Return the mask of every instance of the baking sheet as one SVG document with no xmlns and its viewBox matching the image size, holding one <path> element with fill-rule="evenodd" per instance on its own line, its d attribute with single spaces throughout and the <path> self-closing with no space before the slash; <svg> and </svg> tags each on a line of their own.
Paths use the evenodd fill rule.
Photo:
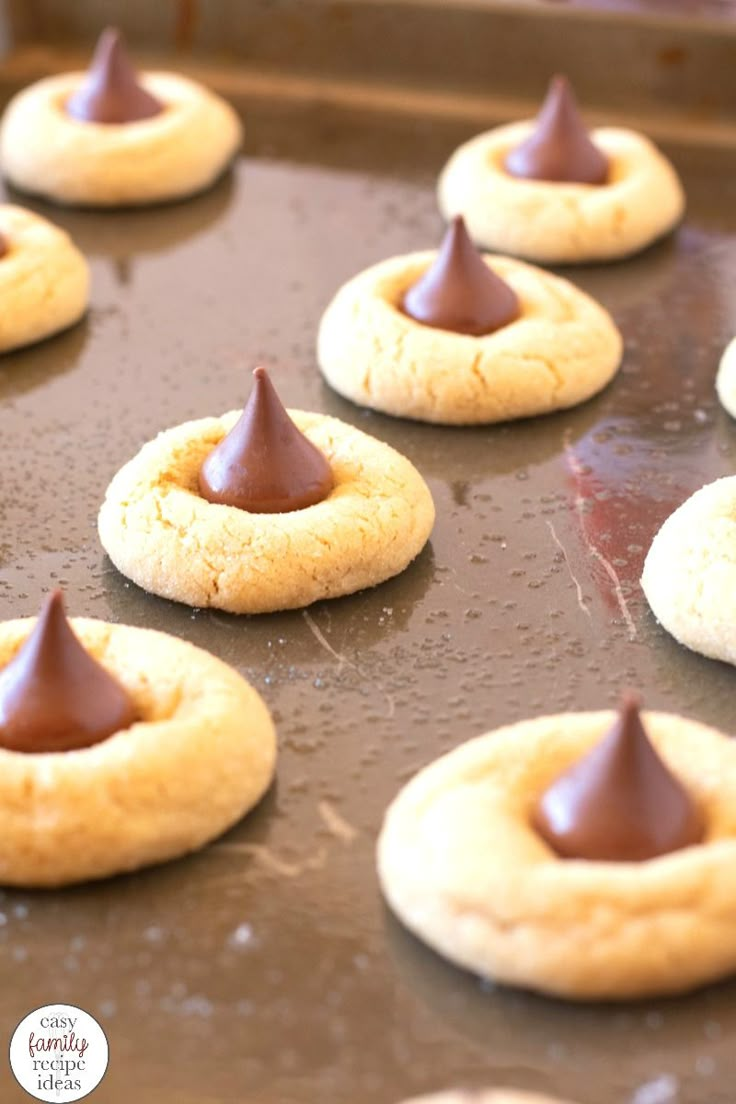
<svg viewBox="0 0 736 1104">
<path fill-rule="evenodd" d="M 611 309 L 627 340 L 624 369 L 605 393 L 575 411 L 495 428 L 443 430 L 363 412 L 329 392 L 316 370 L 313 339 L 321 311 L 338 284 L 361 268 L 390 254 L 434 245 L 442 232 L 430 182 L 461 128 L 344 122 L 314 112 L 311 129 L 294 134 L 276 110 L 267 125 L 254 120 L 247 159 L 212 191 L 188 204 L 139 212 L 99 214 L 31 205 L 69 229 L 93 263 L 92 309 L 85 323 L 57 339 L 0 360 L 0 617 L 34 614 L 49 587 L 63 585 L 71 612 L 162 629 L 210 650 L 251 678 L 274 712 L 282 745 L 277 784 L 259 808 L 221 841 L 195 857 L 136 875 L 64 892 L 0 894 L 0 1021 L 6 1036 L 31 1007 L 57 1001 L 76 1003 L 99 1017 L 110 1039 L 110 1072 L 93 1097 L 107 1104 L 344 1104 L 392 1104 L 410 1093 L 456 1084 L 500 1083 L 558 1094 L 585 1104 L 734 1104 L 736 984 L 728 982 L 687 998 L 618 1007 L 572 1006 L 495 988 L 446 965 L 401 929 L 381 903 L 373 868 L 374 841 L 384 808 L 405 779 L 435 756 L 483 730 L 533 713 L 610 705 L 623 685 L 641 686 L 649 706 L 679 711 L 731 731 L 735 722 L 732 669 L 685 652 L 653 623 L 637 583 L 643 555 L 660 521 L 697 486 L 734 469 L 736 428 L 714 399 L 713 380 L 722 347 L 736 329 L 735 156 L 727 150 L 673 147 L 691 199 L 687 222 L 679 232 L 632 261 L 567 273 Z M 371 591 L 298 612 L 248 619 L 166 603 L 128 584 L 108 563 L 95 537 L 95 514 L 112 473 L 161 427 L 242 404 L 257 363 L 266 364 L 287 403 L 336 415 L 402 450 L 428 478 L 439 512 L 431 544 L 403 576 Z M 0 1099 L 11 1104 L 27 1099 L 0 1062 Z"/>
</svg>

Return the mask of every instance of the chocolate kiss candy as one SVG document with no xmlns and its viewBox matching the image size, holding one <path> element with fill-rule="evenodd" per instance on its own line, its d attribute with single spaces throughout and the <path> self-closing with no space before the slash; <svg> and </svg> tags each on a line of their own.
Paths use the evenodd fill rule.
<svg viewBox="0 0 736 1104">
<path fill-rule="evenodd" d="M 446 233 L 434 262 L 419 280 L 405 294 L 402 305 L 403 311 L 417 321 L 432 327 L 477 336 L 490 333 L 515 320 L 520 312 L 518 299 L 510 287 L 488 267 L 468 235 L 462 216 L 453 219 Z"/>
<path fill-rule="evenodd" d="M 298 429 L 284 408 L 265 370 L 260 367 L 253 370 L 254 386 L 242 416 L 230 432 L 206 458 L 199 471 L 199 487 L 201 495 L 210 502 L 234 506 L 253 513 L 284 513 L 305 508 L 326 499 L 334 484 L 332 471 L 326 458 Z"/>
<path fill-rule="evenodd" d="M 121 32 L 114 28 L 107 28 L 99 38 L 86 79 L 80 88 L 66 101 L 65 111 L 77 120 L 105 124 L 123 124 L 148 118 L 160 114 L 164 109 L 162 103 L 144 89 L 138 82 L 136 73 L 129 58 Z"/>
<path fill-rule="evenodd" d="M 130 727 L 137 718 L 136 710 L 126 692 L 85 649 L 77 638 L 65 616 L 61 591 L 50 594 L 32 632 L 15 656 L 0 673 L 0 747 L 21 752 L 58 752 L 84 748 L 102 741 L 116 732 Z"/>
<path fill-rule="evenodd" d="M 551 81 L 547 95 L 537 119 L 534 132 L 522 143 L 508 154 L 505 160 L 505 167 L 512 176 L 554 182 L 574 182 L 595 185 L 605 184 L 608 176 L 608 159 L 591 141 L 579 112 L 572 88 L 564 76 L 556 76 Z"/>
<path fill-rule="evenodd" d="M 8 252 L 8 246 L 7 239 L 0 232 L 0 259 Z"/>
<path fill-rule="evenodd" d="M 637 699 L 632 695 L 623 698 L 618 719 L 603 740 L 549 787 L 538 803 L 533 815 L 534 826 L 550 847 L 563 857 L 603 861 L 642 861 L 696 844 L 703 839 L 704 825 L 700 812 L 689 794 L 660 758 L 646 734 L 639 715 Z"/>
</svg>

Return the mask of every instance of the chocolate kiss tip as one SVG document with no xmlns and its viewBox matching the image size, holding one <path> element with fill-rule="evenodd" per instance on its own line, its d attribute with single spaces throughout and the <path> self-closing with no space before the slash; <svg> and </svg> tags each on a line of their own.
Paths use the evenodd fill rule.
<svg viewBox="0 0 736 1104">
<path fill-rule="evenodd" d="M 126 50 L 126 45 L 125 40 L 119 28 L 115 26 L 109 25 L 100 33 L 95 49 L 95 54 L 99 54 L 107 56 L 114 51 L 119 49 Z"/>
<path fill-rule="evenodd" d="M 642 695 L 633 690 L 626 690 L 621 693 L 620 699 L 619 712 L 621 716 L 626 717 L 635 716 L 640 725 L 640 719 L 639 714 L 642 707 Z"/>
<path fill-rule="evenodd" d="M 540 798 L 532 814 L 533 825 L 550 847 L 562 857 L 599 861 L 645 861 L 698 843 L 703 839 L 704 823 L 699 808 L 686 789 L 663 762 L 648 737 L 641 721 L 638 695 L 623 694 L 619 714 L 612 728 L 594 748 L 553 782 Z"/>
<path fill-rule="evenodd" d="M 207 456 L 199 471 L 199 492 L 208 502 L 236 507 L 252 513 L 284 513 L 299 510 L 318 503 L 328 496 L 334 485 L 332 470 L 326 458 L 300 431 L 288 415 L 265 369 L 260 366 L 253 371 L 254 385 L 242 415 L 231 431 Z"/>
<path fill-rule="evenodd" d="M 65 617 L 65 607 L 63 593 L 60 588 L 56 588 L 47 595 L 46 603 L 43 609 L 43 613 L 49 614 L 53 611 L 54 613 L 61 612 Z"/>
<path fill-rule="evenodd" d="M 402 304 L 403 312 L 416 321 L 431 327 L 474 336 L 489 334 L 515 320 L 520 314 L 519 302 L 515 293 L 485 262 L 469 237 L 462 216 L 456 216 L 449 225 L 434 261 L 414 285 L 405 293 Z"/>
<path fill-rule="evenodd" d="M 73 631 L 66 617 L 62 592 L 56 589 L 48 596 L 32 631 L 10 662 L 0 672 L 0 746 L 10 750 L 29 753 L 63 752 L 89 747 L 132 725 L 137 717 L 134 705 L 127 693 L 107 671 L 87 652 Z"/>
<path fill-rule="evenodd" d="M 532 133 L 528 138 L 506 156 L 505 167 L 512 176 L 554 182 L 565 182 L 598 185 L 606 183 L 608 175 L 608 159 L 591 140 L 579 111 L 573 90 L 567 78 L 556 74 L 550 82 L 549 88 Z"/>
<path fill-rule="evenodd" d="M 146 119 L 162 113 L 162 103 L 141 86 L 129 57 L 123 36 L 117 28 L 107 27 L 100 36 L 86 78 L 81 86 L 67 101 L 65 107 L 67 114 L 80 121 L 107 124 L 122 124 Z"/>
</svg>

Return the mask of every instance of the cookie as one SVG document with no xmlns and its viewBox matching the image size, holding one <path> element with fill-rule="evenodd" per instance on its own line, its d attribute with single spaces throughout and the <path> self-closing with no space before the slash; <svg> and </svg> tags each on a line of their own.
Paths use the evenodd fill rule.
<svg viewBox="0 0 736 1104">
<path fill-rule="evenodd" d="M 736 417 L 736 338 L 734 338 L 725 349 L 720 362 L 716 380 L 716 390 L 720 401 L 725 409 L 732 417 Z"/>
<path fill-rule="evenodd" d="M 553 783 L 601 743 L 617 714 L 598 712 L 547 716 L 503 727 L 464 744 L 421 771 L 400 793 L 387 813 L 378 844 L 378 872 L 383 890 L 392 909 L 412 932 L 456 964 L 497 981 L 575 1000 L 618 1000 L 687 991 L 736 971 L 736 877 L 736 749 L 728 737 L 699 723 L 661 712 L 642 715 L 652 746 L 704 813 L 704 841 L 645 861 L 598 861 L 562 858 L 532 825 L 532 814 Z"/>
<path fill-rule="evenodd" d="M 117 32 L 107 32 L 100 41 L 90 74 L 73 73 L 50 77 L 34 83 L 10 100 L 0 126 L 0 160 L 5 177 L 16 187 L 59 203 L 102 207 L 150 204 L 188 196 L 207 188 L 225 170 L 242 143 L 242 128 L 235 111 L 223 100 L 193 80 L 167 72 L 146 72 L 137 81 Z"/>
<path fill-rule="evenodd" d="M 486 264 L 513 290 L 519 302 L 519 317 L 493 332 L 480 336 L 427 326 L 406 315 L 400 306 L 407 292 L 437 259 L 435 252 L 422 252 L 390 258 L 356 275 L 339 290 L 322 317 L 318 338 L 318 360 L 323 375 L 334 390 L 357 404 L 397 416 L 435 423 L 463 425 L 498 422 L 546 413 L 580 404 L 602 389 L 616 373 L 622 357 L 622 338 L 609 315 L 597 302 L 565 280 L 517 260 L 498 256 L 485 256 Z"/>
<path fill-rule="evenodd" d="M 378 584 L 404 570 L 424 547 L 434 522 L 434 506 L 427 486 L 410 462 L 388 446 L 332 417 L 292 410 L 288 413 L 304 436 L 324 454 L 331 469 L 333 487 L 321 502 L 288 512 L 257 513 L 206 499 L 200 494 L 199 473 L 204 461 L 239 422 L 240 412 L 189 422 L 164 432 L 147 444 L 112 480 L 99 516 L 100 541 L 118 570 L 147 591 L 196 607 L 213 607 L 235 613 L 260 613 L 306 606 L 318 600 L 344 595 Z"/>
<path fill-rule="evenodd" d="M 492 1090 L 463 1090 L 449 1091 L 411 1099 L 403 1104 L 564 1104 L 564 1102 L 534 1093 L 521 1092 L 509 1089 L 496 1089 Z"/>
<path fill-rule="evenodd" d="M 0 813 L 4 827 L 0 839 L 0 884 L 47 888 L 101 878 L 169 860 L 200 848 L 235 824 L 263 795 L 273 776 L 276 748 L 274 727 L 263 701 L 241 676 L 213 656 L 185 642 L 159 632 L 85 619 L 72 619 L 71 626 L 85 648 L 127 692 L 133 701 L 138 721 L 91 746 L 56 752 L 33 753 L 0 747 Z M 0 669 L 5 668 L 34 630 L 36 618 L 0 623 Z"/>
<path fill-rule="evenodd" d="M 736 477 L 729 476 L 706 485 L 690 497 L 664 522 L 653 541 L 645 561 L 641 582 L 645 595 L 658 621 L 682 644 L 709 657 L 736 664 L 736 602 L 734 598 L 736 579 Z"/>
<path fill-rule="evenodd" d="M 605 127 L 591 131 L 592 139 L 609 160 L 608 182 L 599 185 L 521 178 L 509 174 L 504 163 L 510 152 L 530 137 L 535 123 L 529 121 L 501 126 L 474 137 L 455 151 L 442 171 L 438 185 L 438 204 L 446 219 L 461 213 L 474 240 L 489 250 L 512 254 L 545 264 L 561 264 L 613 260 L 636 253 L 672 229 L 682 218 L 685 202 L 683 188 L 672 165 L 646 137 L 629 129 Z"/>
<path fill-rule="evenodd" d="M 66 232 L 35 213 L 14 205 L 0 205 L 0 353 L 39 341 L 73 325 L 84 315 L 88 305 L 90 278 L 87 263 Z"/>
</svg>

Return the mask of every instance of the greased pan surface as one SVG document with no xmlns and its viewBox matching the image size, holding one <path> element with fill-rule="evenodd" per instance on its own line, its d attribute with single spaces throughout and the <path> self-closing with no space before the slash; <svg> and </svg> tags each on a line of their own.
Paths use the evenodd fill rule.
<svg viewBox="0 0 736 1104">
<path fill-rule="evenodd" d="M 58 1001 L 76 1003 L 99 1017 L 110 1040 L 110 1070 L 95 1097 L 107 1104 L 343 1104 L 371 1104 L 454 1083 L 504 1083 L 595 1104 L 732 1104 L 735 1073 L 736 981 L 682 999 L 615 1008 L 573 1007 L 485 985 L 445 964 L 405 933 L 382 906 L 373 867 L 374 840 L 384 808 L 407 776 L 440 753 L 478 732 L 532 713 L 609 705 L 624 685 L 638 686 L 651 707 L 680 711 L 729 731 L 736 727 L 733 669 L 687 653 L 655 625 L 637 583 L 644 554 L 660 521 L 698 485 L 734 470 L 736 427 L 717 405 L 712 384 L 721 349 L 736 330 L 735 158 L 728 150 L 676 148 L 690 198 L 687 222 L 677 235 L 628 262 L 567 272 L 612 311 L 627 340 L 623 372 L 602 395 L 575 411 L 493 429 L 441 429 L 364 413 L 328 391 L 315 368 L 314 339 L 320 312 L 338 285 L 357 270 L 387 255 L 434 244 L 442 231 L 432 191 L 433 172 L 461 136 L 419 125 L 399 137 L 359 119 L 343 130 L 316 118 L 309 134 L 255 124 L 248 158 L 213 191 L 188 204 L 135 213 L 97 214 L 32 205 L 69 229 L 92 261 L 94 288 L 89 320 L 56 340 L 0 360 L 0 615 L 34 614 L 46 589 L 63 585 L 71 612 L 163 629 L 207 648 L 248 675 L 276 715 L 281 744 L 278 782 L 261 807 L 223 840 L 196 857 L 126 878 L 62 893 L 0 893 L 0 1033 L 6 1036 L 31 1007 Z M 116 573 L 96 542 L 95 515 L 112 473 L 160 428 L 244 402 L 257 363 L 266 363 L 288 404 L 333 413 L 401 449 L 429 480 L 439 511 L 432 543 L 404 575 L 372 591 L 300 612 L 250 619 L 188 609 L 146 595 Z M 0 1099 L 11 1104 L 27 1099 L 0 1062 Z"/>
</svg>

